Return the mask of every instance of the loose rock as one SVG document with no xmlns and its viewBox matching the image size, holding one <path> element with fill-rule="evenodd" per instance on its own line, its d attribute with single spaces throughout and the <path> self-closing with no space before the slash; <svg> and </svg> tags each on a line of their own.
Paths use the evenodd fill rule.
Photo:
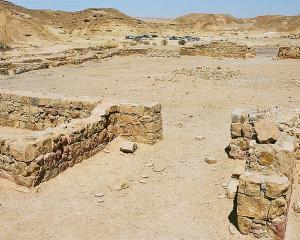
<svg viewBox="0 0 300 240">
<path fill-rule="evenodd" d="M 126 153 L 134 153 L 137 149 L 137 145 L 138 144 L 134 143 L 128 141 L 124 141 L 121 143 L 120 150 L 121 152 Z"/>
<path fill-rule="evenodd" d="M 298 201 L 294 203 L 293 208 L 296 213 L 300 213 L 300 201 Z"/>
<path fill-rule="evenodd" d="M 206 163 L 211 164 L 215 164 L 219 161 L 217 161 L 216 158 L 212 157 L 206 157 L 205 160 Z"/>
<path fill-rule="evenodd" d="M 236 195 L 238 186 L 239 184 L 239 180 L 235 179 L 232 179 L 229 183 L 226 189 L 226 195 L 228 199 L 234 199 Z"/>
</svg>

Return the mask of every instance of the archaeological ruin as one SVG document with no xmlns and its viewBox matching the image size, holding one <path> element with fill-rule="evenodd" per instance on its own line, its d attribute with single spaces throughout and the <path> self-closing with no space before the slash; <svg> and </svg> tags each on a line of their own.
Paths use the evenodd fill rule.
<svg viewBox="0 0 300 240">
<path fill-rule="evenodd" d="M 195 45 L 192 47 L 182 47 L 180 53 L 180 55 L 194 56 L 206 56 L 215 57 L 236 58 L 246 58 L 255 57 L 256 55 L 256 50 L 253 48 L 249 47 L 245 45 L 239 45 L 235 43 L 231 42 L 227 42 L 215 41 L 213 42 L 201 45 Z"/>
<path fill-rule="evenodd" d="M 281 59 L 300 59 L 300 47 L 298 46 L 295 46 L 291 47 L 280 47 L 278 53 L 277 57 Z"/>
<path fill-rule="evenodd" d="M 111 100 L 87 97 L 69 98 L 65 96 L 48 94 L 25 92 L 14 92 L 1 90 L 0 95 L 0 177 L 13 181 L 19 185 L 34 187 L 42 182 L 50 180 L 68 168 L 74 165 L 104 149 L 107 144 L 118 136 L 134 142 L 153 144 L 162 138 L 162 120 L 160 104 L 139 104 L 121 103 Z"/>
<path fill-rule="evenodd" d="M 300 158 L 300 109 L 291 109 L 274 107 L 270 109 L 251 111 L 240 109 L 235 110 L 232 114 L 231 133 L 232 140 L 227 150 L 230 157 L 237 160 L 242 159 L 246 160 L 245 172 L 239 178 L 239 183 L 237 191 L 235 208 L 237 225 L 241 233 L 246 234 L 252 234 L 256 237 L 261 238 L 281 240 L 285 238 L 288 214 L 293 183 L 294 173 L 296 163 Z"/>
</svg>

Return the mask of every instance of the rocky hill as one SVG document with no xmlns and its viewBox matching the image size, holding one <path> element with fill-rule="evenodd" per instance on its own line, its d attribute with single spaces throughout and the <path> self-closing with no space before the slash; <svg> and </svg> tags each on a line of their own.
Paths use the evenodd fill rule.
<svg viewBox="0 0 300 240">
<path fill-rule="evenodd" d="M 107 8 L 103 9 L 88 9 L 76 12 L 53 11 L 45 10 L 31 10 L 0 0 L 0 24 L 1 34 L 0 38 L 10 42 L 27 41 L 25 42 L 36 41 L 61 41 L 79 38 L 80 39 L 88 39 L 106 36 L 122 36 L 128 34 L 135 34 L 156 33 L 156 27 L 151 23 L 145 22 L 141 20 L 132 18 L 122 13 L 115 9 L 111 9 Z"/>
<path fill-rule="evenodd" d="M 89 9 L 73 12 L 42 10 L 31 10 L 11 3 L 6 1 L 0 0 L 0 41 L 8 43 L 13 42 L 23 42 L 30 43 L 47 41 L 47 42 L 83 40 L 97 40 L 100 38 L 110 38 L 128 35 L 147 34 L 158 34 L 167 35 L 171 34 L 184 35 L 199 35 L 206 32 L 213 33 L 238 31 L 265 32 L 300 32 L 300 16 L 262 16 L 249 19 L 241 19 L 225 14 L 201 14 L 195 13 L 186 15 L 173 20 L 167 19 L 155 19 L 149 18 L 143 19 L 130 17 L 115 9 L 108 8 L 98 9 Z"/>
<path fill-rule="evenodd" d="M 203 32 L 213 32 L 236 31 L 242 31 L 273 32 L 300 32 L 300 16 L 261 16 L 253 18 L 248 19 L 244 19 L 236 18 L 230 15 L 224 14 L 202 14 L 195 13 L 187 15 L 175 19 L 166 25 L 166 29 L 175 31 L 180 32 L 186 34 L 195 34 Z"/>
</svg>

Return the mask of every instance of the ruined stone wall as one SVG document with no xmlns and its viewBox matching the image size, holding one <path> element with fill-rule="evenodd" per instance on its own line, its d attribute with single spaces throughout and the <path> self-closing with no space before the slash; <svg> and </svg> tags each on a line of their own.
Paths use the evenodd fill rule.
<svg viewBox="0 0 300 240">
<path fill-rule="evenodd" d="M 158 140 L 162 138 L 162 128 L 161 105 L 157 104 L 150 106 L 134 105 L 130 105 L 120 104 L 112 107 L 107 117 L 109 125 L 108 128 L 109 134 L 112 136 L 121 136 L 129 140 L 151 144 L 154 144 Z"/>
<path fill-rule="evenodd" d="M 61 124 L 53 128 L 49 128 L 45 130 L 36 132 L 30 132 L 24 136 L 17 137 L 14 139 L 0 138 L 0 177 L 5 178 L 27 187 L 33 187 L 56 176 L 63 171 L 100 151 L 111 141 L 117 136 L 121 136 L 132 141 L 143 143 L 153 144 L 162 139 L 162 125 L 161 108 L 160 104 L 143 105 L 135 104 L 121 104 L 106 101 L 98 104 L 91 111 L 88 117 L 80 119 L 72 119 L 70 122 Z"/>
<path fill-rule="evenodd" d="M 300 48 L 299 46 L 296 46 L 292 47 L 280 47 L 278 53 L 278 58 L 285 59 L 300 59 Z"/>
<path fill-rule="evenodd" d="M 180 53 L 180 55 L 194 56 L 206 56 L 215 57 L 236 58 L 243 58 L 256 57 L 256 50 L 245 45 L 239 45 L 235 43 L 229 42 L 211 42 L 211 43 L 200 45 L 195 45 L 192 47 L 182 47 Z"/>
<path fill-rule="evenodd" d="M 237 194 L 237 207 L 236 205 L 238 229 L 244 234 L 252 234 L 256 237 L 260 237 L 270 239 L 284 239 L 286 230 L 288 209 L 290 202 L 295 164 L 296 159 L 300 157 L 300 113 L 299 109 L 287 109 L 273 108 L 271 109 L 257 111 L 235 110 L 232 115 L 231 135 L 232 139 L 228 149 L 229 156 L 236 159 L 246 159 L 245 173 L 240 176 Z"/>
<path fill-rule="evenodd" d="M 65 99 L 65 100 L 35 96 L 26 96 L 11 94 L 8 92 L 0 92 L 0 125 L 4 126 L 27 129 L 34 130 L 43 130 L 49 127 L 54 127 L 60 124 L 69 122 L 73 119 L 81 118 L 85 118 L 89 116 L 93 108 L 96 106 L 97 102 L 93 101 L 82 101 Z"/>
</svg>

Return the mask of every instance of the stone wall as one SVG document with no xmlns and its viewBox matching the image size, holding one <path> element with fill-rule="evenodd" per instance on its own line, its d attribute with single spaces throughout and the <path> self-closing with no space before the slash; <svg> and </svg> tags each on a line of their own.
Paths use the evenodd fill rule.
<svg viewBox="0 0 300 240">
<path fill-rule="evenodd" d="M 56 176 L 68 168 L 95 154 L 105 148 L 108 142 L 119 136 L 135 142 L 153 144 L 162 139 L 162 125 L 161 108 L 160 104 L 143 105 L 135 104 L 120 104 L 113 102 L 103 100 L 94 107 L 86 118 L 71 119 L 70 122 L 61 124 L 53 128 L 47 128 L 46 130 L 35 132 L 29 132 L 25 136 L 21 136 L 14 139 L 0 138 L 0 177 L 5 178 L 27 187 L 33 187 Z"/>
<path fill-rule="evenodd" d="M 73 119 L 81 118 L 85 118 L 89 116 L 92 110 L 96 105 L 98 101 L 85 101 L 66 99 L 62 100 L 54 96 L 50 98 L 39 96 L 27 96 L 21 93 L 18 95 L 7 92 L 0 92 L 0 125 L 4 126 L 35 130 L 43 130 L 49 127 L 54 127 L 60 124 L 69 122 Z"/>
<path fill-rule="evenodd" d="M 292 189 L 293 177 L 296 159 L 300 157 L 300 109 L 285 109 L 276 107 L 271 109 L 254 111 L 248 111 L 240 109 L 233 112 L 232 117 L 231 133 L 232 139 L 228 149 L 229 156 L 236 159 L 246 159 L 245 173 L 240 176 L 237 197 L 236 215 L 238 227 L 241 233 L 246 234 L 253 234 L 254 236 L 269 239 L 284 239 L 286 230 L 288 210 Z"/>
<path fill-rule="evenodd" d="M 239 45 L 235 43 L 230 42 L 226 42 L 216 41 L 217 42 L 212 42 L 207 44 L 199 45 L 195 45 L 192 47 L 182 47 L 179 55 L 195 56 L 199 55 L 200 56 L 221 57 L 230 58 L 243 58 L 256 57 L 256 50 L 245 45 Z"/>
<path fill-rule="evenodd" d="M 300 48 L 299 46 L 296 46 L 292 47 L 280 47 L 278 53 L 278 58 L 285 59 L 300 59 Z"/>
</svg>

